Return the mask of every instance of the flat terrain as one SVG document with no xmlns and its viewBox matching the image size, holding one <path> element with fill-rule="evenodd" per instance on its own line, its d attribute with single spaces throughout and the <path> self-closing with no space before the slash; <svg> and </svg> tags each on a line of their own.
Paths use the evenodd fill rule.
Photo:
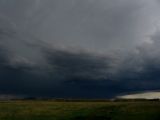
<svg viewBox="0 0 160 120">
<path fill-rule="evenodd" d="M 64 102 L 44 101 L 8 101 L 2 102 L 0 102 L 0 120 L 160 120 L 160 102 L 157 101 L 153 102 L 154 101 L 146 102 Z"/>
</svg>

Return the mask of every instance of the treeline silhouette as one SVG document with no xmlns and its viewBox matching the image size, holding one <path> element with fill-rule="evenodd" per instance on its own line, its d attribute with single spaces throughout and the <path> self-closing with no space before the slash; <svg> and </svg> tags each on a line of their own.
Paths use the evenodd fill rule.
<svg viewBox="0 0 160 120">
<path fill-rule="evenodd" d="M 17 98 L 11 99 L 7 99 L 13 101 L 19 100 L 26 101 L 24 100 L 28 100 L 32 101 L 30 100 L 37 101 L 46 101 L 61 102 L 140 102 L 143 101 L 141 102 L 147 101 L 145 102 L 150 101 L 159 101 L 160 103 L 160 99 L 120 99 L 122 98 L 118 99 L 120 98 L 116 99 L 70 99 L 56 98 L 43 98 L 29 97 L 25 97 L 27 98 L 15 99 Z"/>
</svg>

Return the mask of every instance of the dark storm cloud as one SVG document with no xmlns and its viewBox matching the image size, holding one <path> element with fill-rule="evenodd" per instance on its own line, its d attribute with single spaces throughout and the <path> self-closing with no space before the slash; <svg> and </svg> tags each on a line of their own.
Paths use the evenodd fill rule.
<svg viewBox="0 0 160 120">
<path fill-rule="evenodd" d="M 124 89 L 120 83 L 120 82 L 113 81 L 109 79 L 109 73 L 107 74 L 109 67 L 106 61 L 110 62 L 110 59 L 107 59 L 99 57 L 98 58 L 93 55 L 88 54 L 84 53 L 78 54 L 62 51 L 56 51 L 52 50 L 47 52 L 48 60 L 49 67 L 41 69 L 39 68 L 27 66 L 24 64 L 22 65 L 12 66 L 6 62 L 8 60 L 2 54 L 0 58 L 6 59 L 4 64 L 1 64 L 0 68 L 1 72 L 0 77 L 1 88 L 0 89 L 2 94 L 9 94 L 35 96 L 46 96 L 74 98 L 82 98 L 111 97 L 120 92 Z"/>
<path fill-rule="evenodd" d="M 151 90 L 158 89 L 160 84 L 158 81 L 160 69 L 159 68 L 157 62 L 154 61 L 150 62 L 150 57 L 146 59 L 148 56 L 141 51 L 137 54 L 133 53 L 132 56 L 127 56 L 122 63 L 117 63 L 117 56 L 112 55 L 106 56 L 96 55 L 96 56 L 92 53 L 75 52 L 44 48 L 43 47 L 43 52 L 47 63 L 45 67 L 30 66 L 24 63 L 22 64 L 16 64 L 16 67 L 7 63 L 8 59 L 9 58 L 5 57 L 7 53 L 1 55 L 1 60 L 3 64 L 0 65 L 1 71 L 1 76 L 0 74 L 1 82 L 1 92 L 8 94 L 16 94 L 34 96 L 46 96 L 61 97 L 84 98 L 108 98 L 116 96 L 122 93 L 129 92 L 145 90 Z M 123 68 L 118 68 L 118 66 L 123 66 Z M 146 60 L 141 63 L 141 62 L 142 59 Z"/>
<path fill-rule="evenodd" d="M 93 79 L 93 80 L 106 78 L 107 75 L 111 66 L 109 65 L 111 64 L 107 62 L 110 62 L 111 58 L 109 58 L 87 53 L 81 53 L 62 51 L 50 51 L 46 54 L 48 54 L 48 63 L 53 67 L 53 71 L 55 68 L 55 71 L 62 75 L 62 76 L 66 78 L 64 79 L 69 78 L 71 77 L 72 78 L 78 79 L 76 78 L 87 79 L 85 78 Z"/>
<path fill-rule="evenodd" d="M 159 8 L 156 0 L 151 1 L 147 0 L 92 0 L 19 0 L 15 0 L 11 1 L 7 0 L 0 0 L 0 94 L 9 94 L 35 96 L 70 97 L 68 98 L 107 98 L 114 97 L 122 93 L 147 90 L 157 90 L 160 86 L 159 78 L 160 68 L 160 51 L 159 47 L 160 43 L 159 28 L 159 13 L 157 12 Z"/>
</svg>

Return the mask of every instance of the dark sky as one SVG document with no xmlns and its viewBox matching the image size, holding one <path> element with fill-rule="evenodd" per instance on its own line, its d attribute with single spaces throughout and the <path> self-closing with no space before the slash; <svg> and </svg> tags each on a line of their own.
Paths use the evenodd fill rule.
<svg viewBox="0 0 160 120">
<path fill-rule="evenodd" d="M 0 94 L 31 96 L 67 98 L 110 98 L 118 96 L 122 94 L 140 91 L 160 90 L 160 11 L 160 0 L 0 0 Z"/>
</svg>

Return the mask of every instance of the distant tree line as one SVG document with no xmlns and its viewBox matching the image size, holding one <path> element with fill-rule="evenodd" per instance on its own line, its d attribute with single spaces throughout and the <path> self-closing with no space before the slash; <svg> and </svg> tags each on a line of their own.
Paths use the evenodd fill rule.
<svg viewBox="0 0 160 120">
<path fill-rule="evenodd" d="M 47 101 L 62 102 L 139 102 L 143 101 L 141 102 L 148 101 L 160 101 L 160 99 L 123 99 L 119 98 L 115 99 L 71 99 L 57 98 L 44 98 L 30 97 L 27 97 L 25 98 L 18 99 L 20 98 L 15 99 L 17 98 L 11 99 L 8 100 L 36 100 L 34 101 L 38 100 L 36 101 L 41 100 Z"/>
</svg>

